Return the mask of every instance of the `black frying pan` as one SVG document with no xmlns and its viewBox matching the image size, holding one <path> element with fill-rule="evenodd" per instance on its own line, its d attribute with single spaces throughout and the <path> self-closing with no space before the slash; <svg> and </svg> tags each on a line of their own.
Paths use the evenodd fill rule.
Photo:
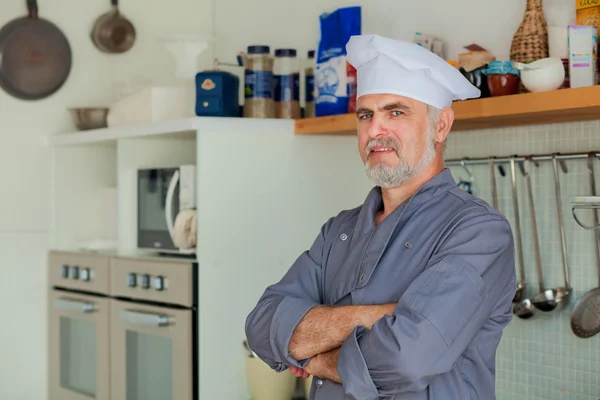
<svg viewBox="0 0 600 400">
<path fill-rule="evenodd" d="M 66 81 L 70 73 L 72 61 L 72 53 L 68 40 L 60 29 L 52 23 L 38 17 L 38 8 L 36 0 L 26 0 L 29 15 L 11 21 L 0 30 L 0 87 L 14 97 L 25 100 L 36 100 L 45 98 L 56 92 Z"/>
</svg>

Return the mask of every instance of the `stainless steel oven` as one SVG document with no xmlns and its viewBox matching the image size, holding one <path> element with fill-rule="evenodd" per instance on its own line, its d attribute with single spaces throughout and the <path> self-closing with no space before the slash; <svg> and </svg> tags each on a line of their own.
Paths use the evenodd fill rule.
<svg viewBox="0 0 600 400">
<path fill-rule="evenodd" d="M 111 261 L 111 291 L 112 295 L 110 323 L 111 329 L 111 386 L 112 400 L 198 400 L 198 375 L 197 289 L 197 264 L 183 261 L 160 261 L 114 257 Z"/>
<path fill-rule="evenodd" d="M 49 400 L 199 400 L 198 380 L 197 263 L 187 260 L 159 258 L 134 258 L 94 255 L 84 253 L 49 252 L 50 289 L 49 296 Z"/>
<path fill-rule="evenodd" d="M 137 245 L 139 249 L 147 249 L 164 253 L 186 253 L 191 254 L 195 253 L 195 249 L 179 249 L 173 240 L 175 219 L 179 213 L 185 210 L 196 210 L 196 165 L 182 165 L 177 167 L 167 168 L 161 168 L 141 169 L 137 171 L 138 198 L 137 203 Z"/>
<path fill-rule="evenodd" d="M 50 252 L 49 257 L 49 281 L 52 286 L 49 292 L 49 324 L 48 328 L 49 370 L 49 400 L 110 400 L 109 356 L 110 341 L 109 317 L 110 301 L 108 297 L 109 289 L 109 259 L 105 257 L 91 256 L 75 253 L 60 253 Z"/>
</svg>

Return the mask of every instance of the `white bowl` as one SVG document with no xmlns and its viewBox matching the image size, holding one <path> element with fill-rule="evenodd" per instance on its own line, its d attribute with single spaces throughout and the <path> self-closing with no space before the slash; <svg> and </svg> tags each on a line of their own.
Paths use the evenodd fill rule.
<svg viewBox="0 0 600 400">
<path fill-rule="evenodd" d="M 555 90 L 562 86 L 565 78 L 565 70 L 561 59 L 557 57 L 549 57 L 527 64 L 529 66 L 539 68 L 535 70 L 521 70 L 520 73 L 522 84 L 531 92 L 539 92 Z"/>
</svg>

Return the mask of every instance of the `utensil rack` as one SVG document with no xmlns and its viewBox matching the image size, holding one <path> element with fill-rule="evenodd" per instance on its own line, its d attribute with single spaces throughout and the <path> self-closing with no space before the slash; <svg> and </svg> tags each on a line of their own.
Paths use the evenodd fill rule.
<svg viewBox="0 0 600 400">
<path fill-rule="evenodd" d="M 586 159 L 593 155 L 594 159 L 600 156 L 600 151 L 591 151 L 583 153 L 563 153 L 541 154 L 525 156 L 514 155 L 514 156 L 487 157 L 455 159 L 445 160 L 445 165 L 450 166 L 455 166 L 478 165 L 489 164 L 492 160 L 497 166 L 506 163 L 510 163 L 512 157 L 517 163 L 529 159 L 534 162 L 552 161 L 554 155 L 558 161 Z M 573 217 L 579 226 L 587 230 L 596 230 L 600 229 L 600 224 L 592 225 L 586 225 L 576 216 L 576 210 L 581 209 L 589 209 L 596 210 L 600 209 L 600 196 L 575 196 L 571 198 L 572 212 Z M 561 162 L 561 167 L 565 173 L 568 171 L 565 164 Z"/>
<path fill-rule="evenodd" d="M 531 161 L 552 161 L 552 156 L 555 155 L 557 160 L 567 160 L 586 159 L 590 154 L 594 154 L 597 159 L 600 155 L 600 151 L 589 151 L 591 152 L 579 153 L 562 153 L 540 154 L 534 154 L 526 156 L 521 156 L 517 155 L 513 156 L 515 161 L 525 161 L 526 158 L 530 158 Z M 445 160 L 445 165 L 448 166 L 477 165 L 489 164 L 491 158 L 496 164 L 510 163 L 511 156 L 488 156 L 490 157 L 485 157 L 454 159 Z"/>
</svg>

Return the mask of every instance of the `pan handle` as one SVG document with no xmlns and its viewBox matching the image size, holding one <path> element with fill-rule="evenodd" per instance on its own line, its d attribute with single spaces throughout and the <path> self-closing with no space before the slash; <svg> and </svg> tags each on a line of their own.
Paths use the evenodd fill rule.
<svg viewBox="0 0 600 400">
<path fill-rule="evenodd" d="M 28 11 L 28 14 L 29 18 L 33 19 L 37 19 L 38 17 L 38 7 L 37 0 L 26 0 L 27 7 Z"/>
</svg>

